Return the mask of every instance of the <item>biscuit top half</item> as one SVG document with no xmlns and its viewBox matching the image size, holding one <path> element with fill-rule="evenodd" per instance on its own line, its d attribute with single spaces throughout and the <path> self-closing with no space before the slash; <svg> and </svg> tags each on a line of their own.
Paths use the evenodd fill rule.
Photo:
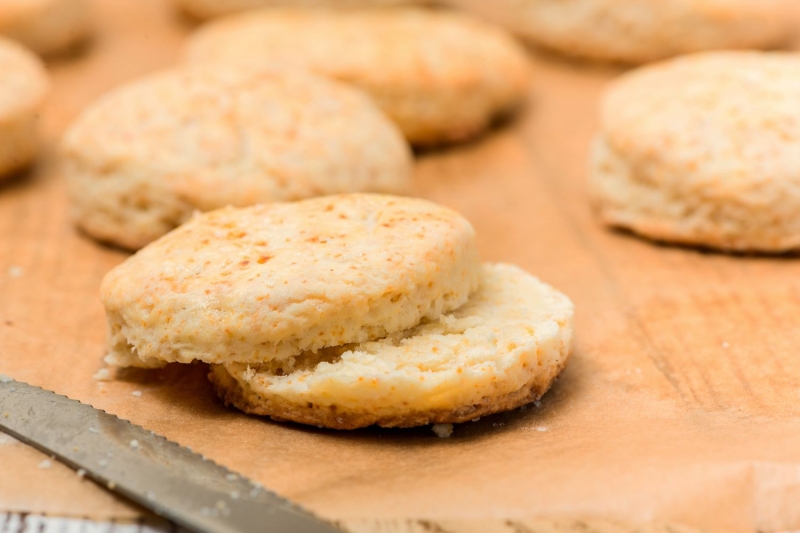
<svg viewBox="0 0 800 533">
<path fill-rule="evenodd" d="M 278 62 L 296 65 L 374 90 L 403 88 L 421 91 L 452 86 L 461 90 L 494 90 L 501 94 L 514 94 L 527 85 L 530 71 L 525 51 L 504 30 L 459 13 L 430 11 L 417 8 L 401 8 L 389 10 L 364 9 L 339 11 L 319 9 L 287 9 L 258 10 L 220 19 L 204 26 L 190 40 L 187 53 L 189 60 L 246 63 Z"/>
<path fill-rule="evenodd" d="M 112 347 L 121 356 L 126 349 L 143 360 L 229 362 L 261 362 L 298 355 L 301 351 L 373 339 L 414 326 L 424 319 L 433 319 L 462 305 L 478 285 L 480 266 L 471 225 L 454 211 L 423 200 L 382 195 L 353 194 L 317 198 L 294 203 L 276 203 L 238 209 L 226 208 L 200 215 L 140 251 L 105 276 L 100 293 L 108 314 Z"/>
<path fill-rule="evenodd" d="M 49 79 L 42 63 L 35 55 L 23 47 L 10 40 L 0 37 L 0 119 L 13 117 L 19 114 L 28 113 L 39 106 L 42 102 L 49 88 Z"/>
<path fill-rule="evenodd" d="M 761 201 L 763 194 L 780 194 L 785 187 L 798 187 L 800 181 L 800 56 L 787 53 L 742 52 L 710 52 L 678 58 L 634 71 L 615 81 L 605 96 L 601 109 L 602 134 L 609 147 L 643 178 L 654 183 L 679 182 L 695 193 Z"/>
</svg>

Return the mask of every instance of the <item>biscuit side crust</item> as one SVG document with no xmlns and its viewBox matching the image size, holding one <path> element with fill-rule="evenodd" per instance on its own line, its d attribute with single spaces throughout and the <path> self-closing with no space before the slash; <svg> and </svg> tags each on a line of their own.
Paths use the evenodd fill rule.
<svg viewBox="0 0 800 533">
<path fill-rule="evenodd" d="M 772 203 L 750 202 L 746 199 L 706 196 L 697 191 L 688 191 L 662 183 L 655 183 L 646 175 L 639 175 L 600 135 L 593 143 L 590 159 L 589 180 L 589 194 L 594 209 L 604 224 L 625 229 L 657 241 L 719 249 L 725 251 L 779 253 L 800 248 L 800 197 L 800 193 L 778 199 Z"/>
</svg>

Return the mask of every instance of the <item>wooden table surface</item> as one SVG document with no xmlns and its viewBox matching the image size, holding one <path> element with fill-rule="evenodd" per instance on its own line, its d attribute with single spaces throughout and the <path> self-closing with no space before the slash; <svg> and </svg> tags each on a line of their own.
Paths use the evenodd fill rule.
<svg viewBox="0 0 800 533">
<path fill-rule="evenodd" d="M 45 149 L 36 168 L 0 186 L 0 372 L 81 400 L 167 436 L 254 478 L 326 516 L 372 530 L 395 531 L 458 519 L 497 526 L 498 530 L 528 531 L 524 522 L 541 516 L 588 517 L 621 521 L 679 523 L 715 531 L 780 531 L 800 527 L 800 257 L 733 256 L 659 245 L 597 225 L 585 196 L 586 150 L 596 127 L 596 104 L 604 85 L 622 70 L 614 67 L 590 66 L 531 51 L 536 76 L 528 107 L 518 117 L 473 142 L 418 154 L 416 194 L 456 208 L 475 224 L 484 260 L 517 263 L 567 293 L 576 303 L 576 346 L 569 368 L 540 405 L 458 426 L 450 439 L 435 439 L 428 429 L 333 432 L 272 423 L 225 409 L 213 395 L 201 367 L 170 367 L 163 371 L 132 373 L 121 381 L 100 383 L 91 379 L 103 357 L 104 316 L 96 295 L 101 276 L 126 257 L 124 253 L 95 244 L 74 231 L 53 151 L 62 131 L 87 103 L 117 84 L 179 61 L 181 44 L 192 25 L 160 0 L 95 0 L 96 39 L 79 53 L 48 63 L 55 85 L 41 119 Z M 139 512 L 63 469 L 38 470 L 39 454 L 18 444 L 0 444 L 0 511 L 42 513 L 102 520 L 135 517 Z"/>
</svg>

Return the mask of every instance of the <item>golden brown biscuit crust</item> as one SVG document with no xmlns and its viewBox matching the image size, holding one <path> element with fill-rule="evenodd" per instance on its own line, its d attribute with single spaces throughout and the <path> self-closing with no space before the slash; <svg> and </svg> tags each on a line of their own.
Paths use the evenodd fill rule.
<svg viewBox="0 0 800 533">
<path fill-rule="evenodd" d="M 590 165 L 590 194 L 601 219 L 608 224 L 624 227 L 654 239 L 736 251 L 780 252 L 800 247 L 800 112 L 800 59 L 795 54 L 751 52 L 710 52 L 678 58 L 636 70 L 616 80 L 605 94 L 601 107 L 601 132 L 594 145 Z"/>
<path fill-rule="evenodd" d="M 75 223 L 93 238 L 133 250 L 141 248 L 189 219 L 195 210 L 207 211 L 226 206 L 247 206 L 265 202 L 288 201 L 346 192 L 371 192 L 406 194 L 410 189 L 414 161 L 409 147 L 394 124 L 384 116 L 367 95 L 335 81 L 302 72 L 283 69 L 251 69 L 217 66 L 186 66 L 154 74 L 113 90 L 88 107 L 66 132 L 61 143 L 61 167 L 68 184 Z"/>
<path fill-rule="evenodd" d="M 100 289 L 109 324 L 109 350 L 119 361 L 134 358 L 187 363 L 192 361 L 257 363 L 285 359 L 306 351 L 382 337 L 461 306 L 478 286 L 480 269 L 473 227 L 456 212 L 424 200 L 384 195 L 355 194 L 329 196 L 291 203 L 276 203 L 237 209 L 227 208 L 200 215 L 148 246 L 106 274 Z"/>
<path fill-rule="evenodd" d="M 15 42 L 0 37 L 0 179 L 22 169 L 30 164 L 38 151 L 37 115 L 49 88 L 49 78 L 41 61 L 29 51 Z"/>
<path fill-rule="evenodd" d="M 283 63 L 298 66 L 358 86 L 372 96 L 385 113 L 395 121 L 412 144 L 427 145 L 462 140 L 483 131 L 498 115 L 517 107 L 527 96 L 532 71 L 525 50 L 502 30 L 459 13 L 406 8 L 393 10 L 347 10 L 267 9 L 248 12 L 215 21 L 199 29 L 188 43 L 187 58 L 194 62 L 217 62 L 256 65 Z"/>
<path fill-rule="evenodd" d="M 224 16 L 243 11 L 261 8 L 297 7 L 308 8 L 367 8 L 394 7 L 409 4 L 426 4 L 431 0 L 174 0 L 187 14 L 200 19 L 207 19 Z"/>
<path fill-rule="evenodd" d="M 80 43 L 88 36 L 90 29 L 90 14 L 87 0 L 3 0 L 0 4 L 0 33 L 19 42 L 40 55 L 50 55 L 67 51 Z"/>
<path fill-rule="evenodd" d="M 528 40 L 563 54 L 595 60 L 630 63 L 643 63 L 677 55 L 707 50 L 726 49 L 772 48 L 786 43 L 794 30 L 795 8 L 793 0 L 496 0 L 447 0 L 451 5 L 467 9 L 506 26 Z"/>
</svg>

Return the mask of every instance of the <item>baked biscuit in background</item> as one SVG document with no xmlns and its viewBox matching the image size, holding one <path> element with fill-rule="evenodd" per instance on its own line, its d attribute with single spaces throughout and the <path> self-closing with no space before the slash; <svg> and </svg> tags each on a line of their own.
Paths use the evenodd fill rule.
<svg viewBox="0 0 800 533">
<path fill-rule="evenodd" d="M 265 65 L 280 63 L 295 65 L 354 85 L 366 91 L 397 124 L 413 145 L 429 145 L 461 140 L 479 134 L 498 116 L 514 108 L 524 100 L 528 92 L 531 73 L 526 51 L 504 30 L 455 12 L 405 8 L 377 10 L 262 9 L 220 19 L 201 27 L 189 40 L 187 58 L 193 62 L 218 62 L 232 64 Z"/>
<path fill-rule="evenodd" d="M 192 16 L 201 19 L 209 19 L 251 9 L 281 7 L 328 8 L 353 8 L 386 7 L 413 4 L 428 4 L 431 0 L 173 0 L 183 11 Z"/>
<path fill-rule="evenodd" d="M 90 14 L 87 0 L 1 0 L 0 5 L 0 34 L 18 41 L 38 54 L 49 55 L 62 52 L 78 44 L 88 36 L 90 29 Z"/>
<path fill-rule="evenodd" d="M 598 60 L 632 63 L 642 63 L 685 53 L 717 49 L 773 48 L 785 43 L 798 26 L 797 3 L 793 0 L 447 0 L 449 4 L 472 11 L 509 28 L 527 40 L 566 55 Z"/>
<path fill-rule="evenodd" d="M 15 42 L 0 37 L 0 179 L 26 167 L 33 161 L 38 150 L 39 141 L 37 128 L 39 112 L 49 88 L 49 78 L 41 61 L 31 52 Z"/>
<path fill-rule="evenodd" d="M 102 282 L 101 297 L 109 320 L 109 363 L 119 366 L 157 366 L 166 362 L 253 363 L 291 360 L 305 351 L 376 339 L 417 325 L 422 320 L 432 320 L 461 306 L 478 286 L 480 269 L 473 227 L 456 212 L 424 200 L 385 195 L 353 194 L 331 196 L 290 203 L 276 203 L 244 208 L 225 208 L 198 216 L 142 250 L 111 271 Z"/>
<path fill-rule="evenodd" d="M 607 224 L 625 228 L 653 239 L 735 251 L 779 252 L 800 248 L 800 55 L 774 52 L 707 52 L 666 61 L 633 71 L 615 81 L 604 96 L 601 107 L 601 128 L 590 157 L 590 194 L 600 218 Z"/>
<path fill-rule="evenodd" d="M 154 74 L 113 90 L 88 107 L 62 137 L 61 168 L 67 180 L 76 224 L 94 239 L 137 250 L 189 219 L 195 210 L 206 211 L 229 205 L 244 206 L 267 202 L 295 200 L 334 193 L 367 191 L 403 194 L 409 191 L 413 168 L 411 150 L 394 124 L 359 90 L 309 73 L 277 69 L 253 70 L 221 66 L 195 65 Z"/>
<path fill-rule="evenodd" d="M 376 424 L 387 427 L 407 427 L 428 424 L 465 422 L 477 417 L 515 408 L 538 399 L 547 391 L 566 363 L 571 351 L 573 306 L 567 297 L 516 267 L 498 264 L 482 266 L 481 288 L 462 307 L 451 313 L 380 340 L 304 353 L 296 358 L 256 365 L 238 363 L 212 366 L 209 376 L 222 399 L 246 412 L 286 420 L 338 429 L 352 429 Z"/>
</svg>

